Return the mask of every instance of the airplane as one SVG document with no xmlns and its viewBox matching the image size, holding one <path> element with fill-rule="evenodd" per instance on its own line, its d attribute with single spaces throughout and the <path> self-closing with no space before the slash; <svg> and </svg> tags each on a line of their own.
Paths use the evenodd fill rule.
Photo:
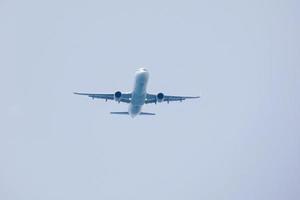
<svg viewBox="0 0 300 200">
<path fill-rule="evenodd" d="M 93 99 L 97 98 L 100 99 L 105 99 L 105 101 L 110 100 L 114 100 L 119 103 L 122 102 L 129 104 L 128 112 L 110 112 L 111 114 L 124 115 L 129 115 L 133 118 L 139 115 L 155 115 L 155 113 L 142 112 L 142 108 L 144 104 L 168 102 L 167 103 L 174 101 L 178 101 L 182 102 L 183 100 L 200 98 L 200 96 L 168 96 L 161 92 L 157 94 L 150 94 L 146 92 L 148 80 L 149 80 L 149 74 L 148 70 L 144 68 L 141 68 L 135 71 L 135 80 L 133 90 L 131 93 L 123 93 L 119 91 L 109 94 L 104 94 L 82 93 L 74 92 L 74 94 L 79 95 L 84 95 L 92 98 Z"/>
</svg>

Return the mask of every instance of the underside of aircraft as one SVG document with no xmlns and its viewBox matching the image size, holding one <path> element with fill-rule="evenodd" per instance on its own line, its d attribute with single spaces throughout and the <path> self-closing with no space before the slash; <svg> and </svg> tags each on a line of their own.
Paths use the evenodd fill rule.
<svg viewBox="0 0 300 200">
<path fill-rule="evenodd" d="M 153 113 L 149 113 L 141 111 L 144 104 L 157 103 L 167 102 L 167 103 L 171 102 L 178 101 L 182 102 L 183 100 L 190 99 L 201 98 L 198 96 L 174 96 L 166 95 L 161 92 L 157 94 L 150 94 L 146 92 L 148 80 L 149 80 L 149 74 L 148 70 L 144 68 L 141 68 L 136 71 L 135 75 L 135 79 L 133 91 L 130 93 L 123 93 L 119 91 L 113 93 L 107 94 L 85 93 L 81 93 L 75 92 L 74 94 L 78 95 L 82 95 L 90 97 L 94 99 L 103 99 L 107 101 L 109 100 L 113 100 L 119 103 L 121 102 L 129 104 L 128 112 L 111 112 L 111 114 L 125 115 L 129 115 L 132 117 L 139 115 L 156 115 Z"/>
</svg>

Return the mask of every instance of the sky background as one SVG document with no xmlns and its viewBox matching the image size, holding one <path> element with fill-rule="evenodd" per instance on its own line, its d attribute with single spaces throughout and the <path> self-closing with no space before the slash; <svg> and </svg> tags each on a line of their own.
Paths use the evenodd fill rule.
<svg viewBox="0 0 300 200">
<path fill-rule="evenodd" d="M 29 0 L 0 0 L 0 94 L 0 200 L 58 200 L 73 199 L 141 200 L 164 199 L 247 200 L 298 200 L 300 196 L 300 59 L 300 2 L 296 0 L 248 0 L 179 1 L 169 0 L 136 1 L 56 0 L 49 1 Z M 170 95 L 201 95 L 202 99 L 169 104 L 149 105 L 144 107 L 144 112 L 155 112 L 157 116 L 143 116 L 132 119 L 127 116 L 110 116 L 109 111 L 127 111 L 127 104 L 108 103 L 71 94 L 77 92 L 113 93 L 118 90 L 125 92 L 132 91 L 135 69 L 145 66 L 150 72 L 148 91 L 154 93 L 163 92 Z"/>
</svg>

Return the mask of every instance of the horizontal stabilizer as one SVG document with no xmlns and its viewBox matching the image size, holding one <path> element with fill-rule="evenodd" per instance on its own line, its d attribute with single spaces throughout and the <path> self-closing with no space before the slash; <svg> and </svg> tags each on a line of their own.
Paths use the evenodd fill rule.
<svg viewBox="0 0 300 200">
<path fill-rule="evenodd" d="M 110 114 L 114 114 L 125 115 L 129 115 L 129 112 L 110 112 Z"/>
<path fill-rule="evenodd" d="M 153 113 L 141 112 L 140 115 L 155 115 L 155 113 Z"/>
<path fill-rule="evenodd" d="M 129 112 L 110 112 L 110 114 L 124 115 L 129 115 Z M 142 112 L 138 115 L 155 115 L 155 113 L 152 113 Z"/>
</svg>

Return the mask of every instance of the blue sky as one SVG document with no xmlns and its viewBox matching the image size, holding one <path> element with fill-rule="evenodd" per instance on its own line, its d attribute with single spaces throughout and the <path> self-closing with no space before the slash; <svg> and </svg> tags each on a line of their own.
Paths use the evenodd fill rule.
<svg viewBox="0 0 300 200">
<path fill-rule="evenodd" d="M 234 1 L 77 1 L 7 1 L 0 1 L 0 62 L 1 72 L 0 87 L 2 95 L 0 107 L 0 199 L 12 200 L 59 199 L 208 199 L 275 199 L 300 199 L 300 185 L 299 90 L 300 60 L 299 1 Z M 134 71 L 140 67 L 146 67 L 150 72 L 149 92 L 155 93 L 162 92 L 172 95 L 201 95 L 202 99 L 176 103 L 145 106 L 144 111 L 158 113 L 153 117 L 138 117 L 133 120 L 125 116 L 110 116 L 109 111 L 127 111 L 127 105 L 90 99 L 73 95 L 73 91 L 86 92 L 101 92 L 130 91 L 133 86 Z"/>
</svg>

